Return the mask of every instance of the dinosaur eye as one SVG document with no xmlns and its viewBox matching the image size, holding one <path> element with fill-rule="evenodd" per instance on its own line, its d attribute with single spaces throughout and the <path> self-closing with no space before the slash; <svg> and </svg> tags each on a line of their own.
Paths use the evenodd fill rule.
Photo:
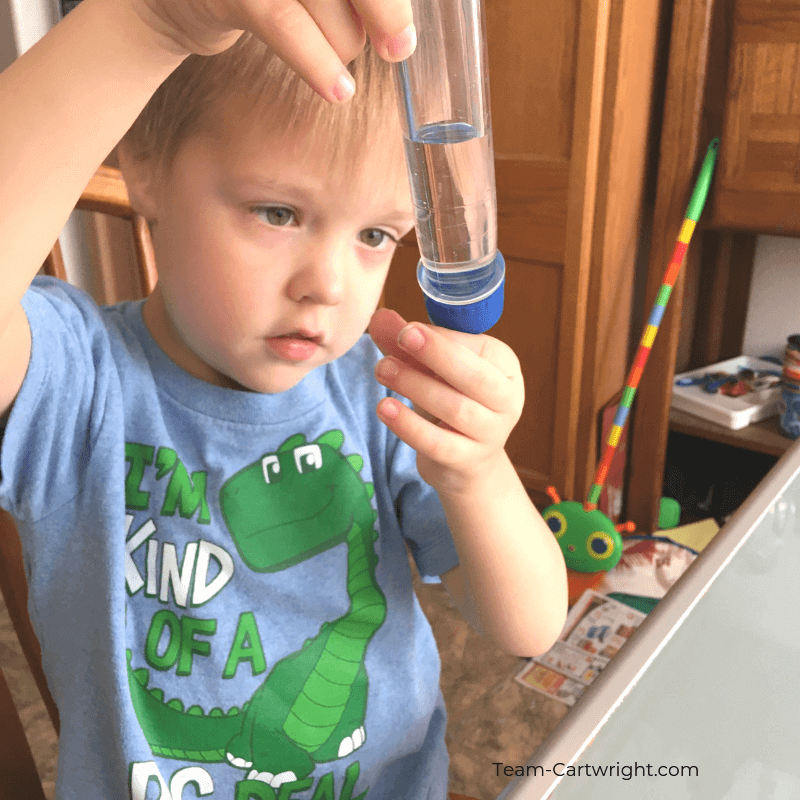
<svg viewBox="0 0 800 800">
<path fill-rule="evenodd" d="M 322 457 L 320 449 L 317 444 L 309 444 L 294 449 L 294 458 L 298 473 L 301 474 L 320 469 L 322 465 Z"/>
<path fill-rule="evenodd" d="M 566 531 L 567 527 L 567 523 L 563 514 L 556 510 L 550 510 L 543 515 L 544 520 L 557 539 L 560 538 Z"/>
<path fill-rule="evenodd" d="M 280 465 L 277 455 L 271 454 L 262 458 L 262 469 L 265 481 L 268 484 L 280 478 Z"/>
<path fill-rule="evenodd" d="M 614 540 L 608 533 L 601 531 L 594 531 L 588 538 L 586 542 L 587 551 L 592 558 L 599 560 L 604 559 L 611 555 L 614 549 Z"/>
</svg>

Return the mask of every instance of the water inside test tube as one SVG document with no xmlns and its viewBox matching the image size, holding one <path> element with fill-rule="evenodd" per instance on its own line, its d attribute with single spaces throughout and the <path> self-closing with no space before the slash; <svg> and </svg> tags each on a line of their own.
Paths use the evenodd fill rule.
<svg viewBox="0 0 800 800">
<path fill-rule="evenodd" d="M 416 218 L 416 227 L 423 264 L 430 271 L 451 282 L 457 273 L 470 272 L 470 276 L 493 261 L 496 251 L 496 211 L 493 153 L 490 129 L 485 136 L 479 136 L 476 128 L 466 122 L 440 122 L 423 126 L 416 131 L 416 140 L 405 138 L 406 154 Z"/>
</svg>

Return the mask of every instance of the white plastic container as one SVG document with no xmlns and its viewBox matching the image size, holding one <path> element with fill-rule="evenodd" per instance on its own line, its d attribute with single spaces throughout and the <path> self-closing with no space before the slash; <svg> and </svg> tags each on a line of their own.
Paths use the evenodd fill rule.
<svg viewBox="0 0 800 800">
<path fill-rule="evenodd" d="M 734 430 L 738 430 L 763 419 L 780 413 L 781 388 L 779 384 L 768 389 L 736 397 L 727 396 L 718 391 L 714 394 L 704 392 L 702 385 L 678 386 L 676 382 L 680 379 L 699 377 L 711 372 L 725 372 L 736 375 L 740 368 L 756 371 L 767 370 L 780 373 L 780 365 L 747 356 L 740 356 L 736 358 L 677 375 L 673 383 L 671 407 L 681 411 L 695 415 Z"/>
</svg>

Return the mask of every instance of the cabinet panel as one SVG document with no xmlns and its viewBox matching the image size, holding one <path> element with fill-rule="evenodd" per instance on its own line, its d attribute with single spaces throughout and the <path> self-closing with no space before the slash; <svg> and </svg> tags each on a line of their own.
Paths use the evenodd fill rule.
<svg viewBox="0 0 800 800">
<path fill-rule="evenodd" d="M 519 0 L 486 0 L 487 38 L 489 58 L 495 152 L 499 154 L 525 154 L 567 160 L 571 155 L 573 126 L 579 12 L 580 6 L 577 0 L 553 3 L 532 3 Z"/>
<path fill-rule="evenodd" d="M 800 4 L 796 2 L 766 2 L 762 0 L 737 0 L 734 7 L 733 32 L 718 180 L 713 211 L 713 224 L 717 226 L 780 234 L 800 234 Z"/>
<path fill-rule="evenodd" d="M 567 195 L 569 176 L 569 162 L 554 162 L 498 157 L 496 161 L 496 180 L 498 188 L 498 245 L 504 256 L 527 260 L 535 260 L 563 264 L 565 257 L 567 210 Z"/>
<path fill-rule="evenodd" d="M 523 368 L 525 391 L 525 407 L 520 421 L 509 437 L 506 450 L 526 485 L 542 491 L 553 479 L 558 448 L 565 446 L 556 439 L 556 384 L 558 361 L 558 316 L 552 312 L 562 306 L 562 269 L 560 265 L 515 260 L 508 264 L 508 283 L 513 289 L 507 292 L 503 317 L 492 332 L 501 340 L 511 342 Z"/>
<path fill-rule="evenodd" d="M 775 42 L 800 41 L 800 8 L 795 0 L 746 0 L 737 3 L 736 14 L 737 39 L 741 42 Z"/>
</svg>

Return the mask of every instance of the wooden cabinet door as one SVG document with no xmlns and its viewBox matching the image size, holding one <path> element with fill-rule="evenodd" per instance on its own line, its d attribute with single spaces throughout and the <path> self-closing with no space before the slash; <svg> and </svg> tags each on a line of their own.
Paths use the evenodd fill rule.
<svg viewBox="0 0 800 800">
<path fill-rule="evenodd" d="M 733 25 L 723 134 L 721 138 L 719 171 L 713 209 L 714 226 L 777 234 L 800 235 L 800 3 L 788 0 L 736 0 L 733 9 Z"/>
<path fill-rule="evenodd" d="M 567 500 L 589 488 L 597 456 L 596 411 L 623 387 L 627 357 L 631 293 L 646 149 L 659 0 L 566 0 L 556 3 L 531 3 L 526 0 L 486 0 L 488 50 L 498 207 L 498 244 L 507 265 L 504 316 L 488 333 L 510 344 L 521 361 L 527 398 L 523 414 L 506 447 L 525 485 L 542 501 L 548 502 L 544 489 L 552 483 Z M 414 246 L 399 249 L 386 284 L 384 303 L 409 319 L 428 321 L 415 274 L 419 256 L 413 231 L 406 241 Z"/>
</svg>

